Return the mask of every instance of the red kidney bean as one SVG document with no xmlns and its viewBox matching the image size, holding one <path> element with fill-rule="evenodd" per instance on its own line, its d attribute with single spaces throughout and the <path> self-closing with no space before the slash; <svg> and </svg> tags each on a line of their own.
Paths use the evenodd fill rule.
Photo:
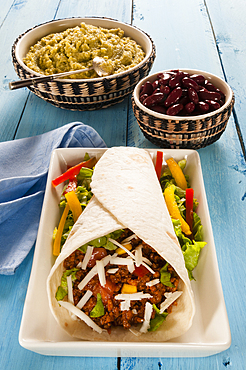
<svg viewBox="0 0 246 370">
<path fill-rule="evenodd" d="M 209 104 L 210 110 L 214 110 L 213 111 L 218 109 L 220 108 L 220 104 L 218 102 L 210 100 L 205 100 L 205 102 Z"/>
<path fill-rule="evenodd" d="M 207 80 L 205 80 L 204 86 L 207 90 L 212 91 L 216 91 L 217 88 L 209 81 Z"/>
<path fill-rule="evenodd" d="M 209 109 L 209 104 L 203 101 L 199 101 L 199 103 L 197 105 L 199 111 L 203 113 L 207 113 Z"/>
<path fill-rule="evenodd" d="M 198 90 L 198 84 L 196 83 L 197 82 L 188 77 L 184 77 L 182 80 L 182 86 L 187 88 L 191 87 L 195 89 L 196 90 Z"/>
<path fill-rule="evenodd" d="M 159 86 L 159 82 L 160 81 L 156 80 L 152 83 L 153 90 L 156 90 Z"/>
<path fill-rule="evenodd" d="M 166 114 L 166 110 L 163 105 L 155 105 L 151 107 L 151 109 L 159 113 Z"/>
<path fill-rule="evenodd" d="M 184 107 L 185 111 L 190 114 L 195 110 L 195 103 L 191 101 L 192 102 L 187 103 Z"/>
<path fill-rule="evenodd" d="M 164 106 L 168 107 L 176 103 L 181 96 L 182 95 L 182 91 L 181 87 L 178 87 L 176 88 L 169 93 L 171 94 L 169 94 L 164 102 Z"/>
<path fill-rule="evenodd" d="M 163 73 L 165 74 L 162 74 L 161 78 L 159 78 L 159 84 L 162 85 L 168 85 L 170 78 L 171 80 L 171 75 L 167 73 Z"/>
<path fill-rule="evenodd" d="M 219 100 L 221 99 L 221 95 L 217 92 L 214 92 L 206 90 L 204 91 L 199 91 L 198 94 L 200 99 L 203 100 Z"/>
<path fill-rule="evenodd" d="M 205 79 L 203 75 L 198 74 L 194 74 L 190 76 L 191 79 L 195 81 L 198 85 L 203 85 L 205 81 Z"/>
<path fill-rule="evenodd" d="M 181 97 L 178 101 L 178 103 L 182 104 L 184 107 L 188 102 L 189 104 L 190 100 L 188 96 L 181 96 Z"/>
<path fill-rule="evenodd" d="M 183 77 L 185 76 L 184 72 L 180 71 L 181 72 L 178 72 L 172 77 L 171 78 L 169 81 L 169 86 L 170 88 L 174 88 L 180 86 L 181 86 L 181 82 L 180 82 Z"/>
<path fill-rule="evenodd" d="M 160 91 L 165 94 L 168 95 L 170 92 L 171 91 L 169 86 L 165 85 L 167 86 L 163 85 L 160 85 Z"/>
<path fill-rule="evenodd" d="M 148 107 L 153 105 L 156 104 L 160 103 L 164 98 L 164 94 L 160 92 L 158 93 L 159 92 L 155 93 L 154 93 L 146 98 L 143 102 L 143 106 L 144 105 Z"/>
<path fill-rule="evenodd" d="M 182 96 L 188 96 L 188 89 L 186 89 L 182 88 Z"/>
<path fill-rule="evenodd" d="M 87 265 L 89 267 L 94 267 L 96 265 L 96 261 L 99 260 L 100 260 L 107 255 L 107 252 L 105 248 L 101 247 L 94 247 L 92 255 Z"/>
<path fill-rule="evenodd" d="M 183 116 L 195 115 L 199 115 L 216 110 L 225 103 L 225 97 L 224 93 L 203 76 L 200 74 L 196 74 L 190 75 L 186 72 L 175 69 L 170 71 L 159 73 L 156 80 L 151 83 L 148 80 L 140 89 L 140 100 L 144 105 L 157 112 L 164 114 Z"/>
<path fill-rule="evenodd" d="M 144 94 L 151 95 L 153 92 L 153 87 L 151 82 L 147 81 L 146 82 L 143 87 L 142 92 L 141 90 L 140 96 Z"/>
<path fill-rule="evenodd" d="M 183 105 L 181 104 L 176 104 L 172 105 L 167 109 L 166 114 L 169 115 L 174 116 L 178 114 L 183 108 Z"/>
<path fill-rule="evenodd" d="M 140 102 L 143 103 L 143 101 L 149 96 L 146 94 L 142 94 L 139 98 Z"/>
<path fill-rule="evenodd" d="M 198 104 L 199 100 L 198 94 L 197 93 L 195 89 L 191 87 L 188 90 L 188 96 L 191 102 L 195 103 L 193 104 Z"/>
</svg>

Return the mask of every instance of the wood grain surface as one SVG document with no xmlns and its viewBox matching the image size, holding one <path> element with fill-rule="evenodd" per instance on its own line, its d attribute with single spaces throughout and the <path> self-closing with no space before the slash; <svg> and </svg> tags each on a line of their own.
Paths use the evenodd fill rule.
<svg viewBox="0 0 246 370">
<path fill-rule="evenodd" d="M 225 132 L 218 142 L 198 151 L 200 156 L 213 231 L 221 279 L 232 335 L 232 343 L 229 349 L 214 356 L 195 358 L 120 358 L 43 356 L 27 350 L 19 346 L 18 337 L 23 308 L 32 264 L 33 249 L 13 276 L 0 276 L 0 369 L 49 370 L 77 369 L 104 370 L 118 369 L 125 370 L 139 370 L 143 369 L 158 370 L 180 369 L 185 370 L 210 369 L 244 369 L 246 360 L 246 296 L 245 292 L 246 238 L 246 159 L 245 148 L 246 126 L 246 76 L 245 72 L 246 60 L 246 44 L 245 40 L 246 28 L 246 3 L 242 0 L 235 1 L 223 0 L 150 0 L 43 0 L 6 0 L 1 3 L 0 20 L 0 141 L 5 141 L 32 136 L 46 132 L 74 121 L 80 121 L 91 126 L 102 136 L 108 147 L 123 145 L 151 148 L 155 147 L 142 135 L 132 111 L 130 97 L 121 103 L 106 109 L 87 112 L 70 111 L 57 108 L 35 96 L 26 88 L 14 91 L 9 90 L 8 83 L 17 79 L 11 60 L 11 48 L 14 41 L 19 35 L 35 25 L 54 19 L 77 16 L 102 16 L 109 17 L 135 25 L 148 33 L 155 42 L 157 55 L 152 72 L 170 68 L 192 68 L 211 72 L 225 79 L 231 86 L 235 94 L 235 107 Z"/>
</svg>

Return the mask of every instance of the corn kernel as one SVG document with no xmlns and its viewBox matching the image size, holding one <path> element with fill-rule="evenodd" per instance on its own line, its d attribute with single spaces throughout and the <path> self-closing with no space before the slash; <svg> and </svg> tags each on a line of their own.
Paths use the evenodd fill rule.
<svg viewBox="0 0 246 370">
<path fill-rule="evenodd" d="M 115 250 L 117 251 L 116 252 L 120 255 L 124 254 L 125 253 L 126 253 L 124 249 L 120 248 L 119 248 Z M 133 249 L 132 248 L 132 245 L 129 243 L 125 244 L 124 243 L 124 247 L 129 250 Z"/>
</svg>

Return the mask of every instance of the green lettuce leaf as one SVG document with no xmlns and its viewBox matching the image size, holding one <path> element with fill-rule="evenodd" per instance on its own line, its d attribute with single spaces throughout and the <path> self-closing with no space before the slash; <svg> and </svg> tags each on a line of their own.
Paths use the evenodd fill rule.
<svg viewBox="0 0 246 370">
<path fill-rule="evenodd" d="M 160 282 L 164 285 L 169 287 L 173 287 L 175 286 L 171 283 L 170 278 L 171 280 L 171 272 L 170 274 L 167 270 L 167 268 L 169 264 L 167 262 L 160 270 L 161 275 L 160 278 Z"/>
<path fill-rule="evenodd" d="M 149 331 L 156 331 L 162 324 L 165 320 L 168 314 L 167 312 L 160 314 L 160 310 L 157 308 L 155 304 L 153 304 L 153 307 L 156 312 L 155 314 L 155 318 L 150 320 L 150 326 L 148 330 Z"/>
<path fill-rule="evenodd" d="M 58 288 L 56 294 L 56 298 L 58 301 L 63 299 L 67 294 L 68 290 L 67 285 L 67 277 L 71 275 L 72 275 L 72 282 L 76 280 L 76 272 L 80 269 L 75 268 L 68 270 L 64 271 L 64 272 L 61 279 L 61 284 Z"/>
<path fill-rule="evenodd" d="M 104 315 L 104 306 L 102 300 L 101 295 L 99 292 L 97 295 L 97 302 L 93 309 L 92 309 L 90 313 L 90 317 L 100 317 Z"/>
</svg>

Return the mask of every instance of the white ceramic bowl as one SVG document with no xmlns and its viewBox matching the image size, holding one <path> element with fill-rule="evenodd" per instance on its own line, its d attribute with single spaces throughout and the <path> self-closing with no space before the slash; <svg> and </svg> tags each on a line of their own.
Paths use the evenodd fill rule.
<svg viewBox="0 0 246 370">
<path fill-rule="evenodd" d="M 141 86 L 148 80 L 152 83 L 156 80 L 159 73 L 167 72 L 171 70 L 160 71 L 144 78 L 136 85 L 132 95 L 132 104 L 134 113 L 140 127 L 146 138 L 156 145 L 164 148 L 177 149 L 181 148 L 186 149 L 198 149 L 211 144 L 219 139 L 225 129 L 234 104 L 234 95 L 232 90 L 226 82 L 217 76 L 205 71 L 181 68 L 178 70 L 193 74 L 201 74 L 216 87 L 224 93 L 225 97 L 225 104 L 216 110 L 205 114 L 189 116 L 172 116 L 156 112 L 148 108 L 141 103 L 139 99 Z"/>
<path fill-rule="evenodd" d="M 122 101 L 125 97 L 132 92 L 138 81 L 148 75 L 156 56 L 154 43 L 149 36 L 143 31 L 131 25 L 108 18 L 87 17 L 85 18 L 70 18 L 55 20 L 36 26 L 19 36 L 15 41 L 12 48 L 12 56 L 14 67 L 18 76 L 22 79 L 39 76 L 42 76 L 38 73 L 33 71 L 24 64 L 23 59 L 26 55 L 30 47 L 43 37 L 52 33 L 61 32 L 65 30 L 79 25 L 83 22 L 92 25 L 109 29 L 116 28 L 120 28 L 125 32 L 125 36 L 129 36 L 141 45 L 146 55 L 144 59 L 135 67 L 121 73 L 105 77 L 101 77 L 90 79 L 59 79 L 51 81 L 47 83 L 41 83 L 28 88 L 38 96 L 58 107 L 75 110 L 89 110 L 103 108 Z"/>
</svg>

